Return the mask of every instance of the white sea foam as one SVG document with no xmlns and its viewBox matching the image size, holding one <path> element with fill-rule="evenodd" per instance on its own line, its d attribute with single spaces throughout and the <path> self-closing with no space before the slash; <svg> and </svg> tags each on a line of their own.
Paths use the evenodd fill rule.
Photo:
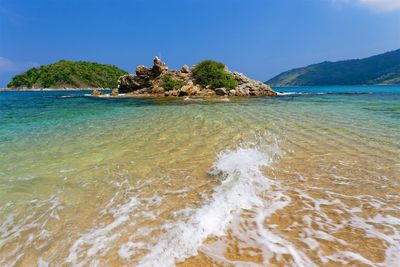
<svg viewBox="0 0 400 267">
<path fill-rule="evenodd" d="M 109 249 L 114 241 L 120 236 L 120 232 L 113 230 L 130 220 L 130 216 L 141 202 L 136 197 L 131 197 L 127 202 L 114 209 L 110 209 L 110 213 L 113 215 L 114 219 L 112 222 L 102 227 L 95 228 L 90 230 L 79 237 L 70 248 L 68 257 L 66 261 L 74 265 L 82 266 L 89 263 L 97 265 L 97 258 L 99 254 Z M 111 202 L 113 202 L 113 197 Z"/>
<path fill-rule="evenodd" d="M 302 94 L 304 93 L 294 92 L 277 92 L 277 95 L 281 96 L 288 95 L 293 95 Z"/>
<path fill-rule="evenodd" d="M 314 198 L 302 190 L 295 190 L 307 204 L 306 208 L 316 213 L 303 216 L 304 227 L 302 225 L 302 232 L 300 240 L 308 245 L 310 249 L 315 250 L 321 262 L 325 263 L 332 261 L 342 265 L 346 265 L 355 262 L 361 263 L 370 266 L 379 266 L 383 267 L 390 266 L 400 266 L 400 219 L 389 215 L 378 214 L 373 217 L 368 217 L 362 216 L 362 206 L 368 204 L 381 211 L 388 210 L 392 211 L 392 208 L 383 207 L 383 202 L 370 196 L 359 195 L 349 196 L 325 190 L 326 198 L 324 199 Z M 352 243 L 335 237 L 334 233 L 340 231 L 350 226 L 353 229 L 358 229 L 364 232 L 365 237 L 378 239 L 384 242 L 385 259 L 384 262 L 375 262 L 369 259 L 364 255 L 355 251 L 351 251 L 354 247 Z M 310 236 L 313 240 L 317 239 L 339 244 L 349 249 L 347 250 L 339 250 L 333 249 L 335 252 L 328 255 L 322 250 L 319 249 L 318 243 L 311 241 Z M 347 219 L 343 218 L 339 221 L 334 221 L 331 217 L 332 213 L 341 214 L 346 214 L 349 218 Z M 361 206 L 349 206 L 337 198 L 339 196 L 344 199 L 348 198 Z M 386 230 L 376 228 L 376 226 L 385 227 Z M 320 207 L 329 207 L 328 212 Z M 318 187 L 318 191 L 322 190 Z"/>
<path fill-rule="evenodd" d="M 35 179 L 38 177 L 31 175 L 27 175 L 23 176 L 15 177 L 11 177 L 8 179 L 10 182 L 19 181 L 30 181 Z"/>
<path fill-rule="evenodd" d="M 64 96 L 60 96 L 60 98 L 72 98 L 80 96 L 78 95 L 62 95 Z"/>
<path fill-rule="evenodd" d="M 324 92 L 277 92 L 278 97 L 279 96 L 292 95 L 310 95 L 314 94 L 319 95 L 328 94 Z"/>
<path fill-rule="evenodd" d="M 220 244 L 218 248 L 222 254 L 215 253 L 215 246 L 212 250 L 203 244 L 208 237 L 224 237 L 228 228 L 240 236 L 240 227 L 241 213 L 246 210 L 256 210 L 256 217 L 254 221 L 257 225 L 257 233 L 253 232 L 254 236 L 246 234 L 249 239 L 260 238 L 266 249 L 264 255 L 266 263 L 273 253 L 288 254 L 292 255 L 295 264 L 299 266 L 313 266 L 312 262 L 285 239 L 266 230 L 263 226 L 264 220 L 277 210 L 287 206 L 291 199 L 285 195 L 278 181 L 273 180 L 263 175 L 261 169 L 272 164 L 275 157 L 281 153 L 276 145 L 258 147 L 252 144 L 251 146 L 244 146 L 233 151 L 225 151 L 220 154 L 210 173 L 214 177 L 222 182 L 215 190 L 211 197 L 204 202 L 202 206 L 190 212 L 185 211 L 190 215 L 187 220 L 172 221 L 163 225 L 162 229 L 165 234 L 158 238 L 150 248 L 148 254 L 141 259 L 138 266 L 174 266 L 176 262 L 180 262 L 189 257 L 197 254 L 199 250 L 220 261 L 223 257 L 224 244 Z M 128 250 L 137 248 L 136 244 L 128 243 L 121 247 L 120 252 L 126 258 L 133 253 Z M 246 266 L 246 262 L 231 262 L 224 259 L 224 261 L 235 265 Z"/>
<path fill-rule="evenodd" d="M 38 259 L 37 266 L 40 267 L 48 267 L 49 265 L 49 263 L 43 260 L 42 257 L 39 257 Z"/>
<path fill-rule="evenodd" d="M 221 180 L 221 185 L 216 188 L 210 200 L 202 206 L 194 211 L 188 221 L 179 221 L 166 224 L 163 227 L 166 232 L 151 249 L 151 251 L 140 261 L 139 266 L 174 266 L 175 262 L 179 262 L 190 256 L 196 255 L 199 248 L 206 239 L 211 236 L 220 236 L 224 235 L 226 229 L 233 218 L 242 209 L 249 209 L 256 205 L 260 205 L 262 201 L 257 194 L 269 187 L 268 182 L 262 174 L 260 168 L 271 163 L 271 157 L 255 149 L 250 148 L 246 149 L 241 149 L 231 152 L 225 152 L 221 153 L 211 172 L 216 177 Z"/>
<path fill-rule="evenodd" d="M 7 251 L 0 254 L 0 266 L 16 266 L 22 257 L 24 257 L 26 248 L 33 247 L 39 250 L 49 244 L 52 240 L 53 236 L 47 229 L 51 221 L 60 219 L 59 212 L 63 207 L 58 197 L 54 195 L 49 198 L 42 200 L 33 200 L 25 203 L 28 208 L 25 214 L 10 213 L 0 225 L 0 251 L 6 247 L 7 247 Z M 6 205 L 8 206 L 13 205 L 8 203 Z"/>
</svg>

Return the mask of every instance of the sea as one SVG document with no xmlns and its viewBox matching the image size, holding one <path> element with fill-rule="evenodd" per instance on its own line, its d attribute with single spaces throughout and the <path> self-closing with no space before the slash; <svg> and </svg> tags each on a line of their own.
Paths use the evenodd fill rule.
<svg viewBox="0 0 400 267">
<path fill-rule="evenodd" d="M 88 97 L 88 91 L 42 91 L 0 92 L 0 266 L 241 266 L 368 266 L 391 267 L 400 266 L 400 86 L 332 86 L 328 87 L 290 87 L 274 88 L 279 94 L 275 97 L 241 97 L 208 99 L 182 98 L 110 99 Z"/>
</svg>

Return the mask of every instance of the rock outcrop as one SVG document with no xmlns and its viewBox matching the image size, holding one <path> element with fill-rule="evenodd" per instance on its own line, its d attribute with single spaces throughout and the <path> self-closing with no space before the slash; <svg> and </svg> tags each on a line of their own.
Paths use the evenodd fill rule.
<svg viewBox="0 0 400 267">
<path fill-rule="evenodd" d="M 118 80 L 118 90 L 119 94 L 123 94 L 135 96 L 166 96 L 170 97 L 187 96 L 272 96 L 276 95 L 271 87 L 259 81 L 253 80 L 238 72 L 230 72 L 227 67 L 225 70 L 231 74 L 238 84 L 235 88 L 210 88 L 210 86 L 198 84 L 195 76 L 187 65 L 184 65 L 181 70 L 169 70 L 167 65 L 156 56 L 153 61 L 153 65 L 150 69 L 141 65 L 136 67 L 135 74 L 128 74 L 121 76 Z"/>
<path fill-rule="evenodd" d="M 190 69 L 188 65 L 184 65 L 181 70 L 182 73 L 190 73 Z"/>
<path fill-rule="evenodd" d="M 92 91 L 92 96 L 99 96 L 103 95 L 103 92 L 99 90 L 96 88 Z"/>
</svg>

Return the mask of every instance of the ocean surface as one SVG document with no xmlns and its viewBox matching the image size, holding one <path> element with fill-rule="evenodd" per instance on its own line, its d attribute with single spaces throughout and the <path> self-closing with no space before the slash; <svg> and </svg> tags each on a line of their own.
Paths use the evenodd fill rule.
<svg viewBox="0 0 400 267">
<path fill-rule="evenodd" d="M 84 96 L 85 91 L 0 92 L 0 266 L 292 266 L 400 266 L 400 86 L 365 86 L 361 87 L 308 87 L 274 88 L 281 93 L 278 97 L 232 98 L 216 101 L 172 99 L 98 99 Z"/>
</svg>

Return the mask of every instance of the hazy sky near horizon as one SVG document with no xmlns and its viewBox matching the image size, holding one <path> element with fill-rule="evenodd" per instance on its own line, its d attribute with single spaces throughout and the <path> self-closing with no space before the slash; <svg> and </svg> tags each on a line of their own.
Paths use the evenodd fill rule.
<svg viewBox="0 0 400 267">
<path fill-rule="evenodd" d="M 191 65 L 203 59 L 213 59 L 224 62 L 232 70 L 243 72 L 251 77 L 264 81 L 286 70 L 327 60 L 333 61 L 354 58 L 360 58 L 400 48 L 400 0 L 201 0 L 158 0 L 57 0 L 0 0 L 0 87 L 6 86 L 12 76 L 34 66 L 56 62 L 61 59 L 94 61 L 113 64 L 130 72 L 139 64 L 150 65 L 153 57 L 158 54 L 171 68 L 179 68 L 184 64 Z"/>
</svg>

